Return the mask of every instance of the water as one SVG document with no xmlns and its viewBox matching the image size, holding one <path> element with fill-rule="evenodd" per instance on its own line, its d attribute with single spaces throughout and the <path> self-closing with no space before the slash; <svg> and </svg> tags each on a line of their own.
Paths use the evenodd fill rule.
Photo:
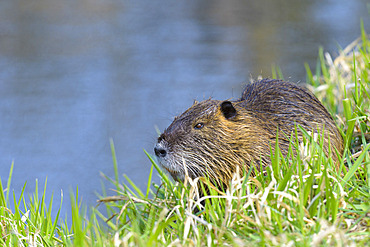
<svg viewBox="0 0 370 247">
<path fill-rule="evenodd" d="M 367 0 L 349 1 L 345 0 L 305 1 L 289 0 L 284 2 L 271 0 L 255 1 L 234 0 L 224 1 L 170 1 L 70 0 L 1 0 L 0 7 L 0 178 L 5 184 L 13 160 L 15 165 L 11 188 L 19 195 L 23 186 L 27 182 L 26 193 L 34 192 L 36 178 L 41 186 L 48 179 L 48 198 L 53 191 L 55 199 L 54 208 L 58 205 L 62 190 L 65 197 L 78 186 L 80 195 L 86 204 L 95 205 L 96 197 L 95 192 L 101 192 L 101 172 L 114 178 L 109 138 L 114 139 L 120 174 L 127 174 L 140 188 L 145 188 L 151 164 L 142 150 L 152 151 L 156 138 L 155 126 L 162 130 L 170 124 L 172 117 L 182 112 L 190 106 L 194 99 L 200 100 L 212 97 L 219 99 L 239 98 L 245 82 L 260 75 L 271 76 L 271 64 L 279 65 L 288 80 L 298 82 L 305 82 L 304 61 L 314 67 L 319 45 L 334 54 L 339 45 L 344 47 L 360 35 L 360 17 L 369 33 L 370 27 Z M 67 212 L 69 207 L 66 199 L 62 213 Z"/>
</svg>

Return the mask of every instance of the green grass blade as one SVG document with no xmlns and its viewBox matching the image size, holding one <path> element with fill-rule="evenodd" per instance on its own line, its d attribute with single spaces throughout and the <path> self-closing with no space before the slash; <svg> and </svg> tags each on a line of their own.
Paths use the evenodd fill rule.
<svg viewBox="0 0 370 247">
<path fill-rule="evenodd" d="M 361 154 L 354 163 L 353 165 L 348 171 L 345 175 L 343 179 L 341 185 L 342 183 L 342 187 L 343 186 L 353 177 L 355 173 L 358 169 L 366 155 L 368 155 L 367 151 L 370 149 L 370 145 L 367 145 L 364 149 Z"/>
<path fill-rule="evenodd" d="M 7 184 L 7 189 L 6 198 L 6 202 L 8 202 L 9 195 L 10 189 L 11 180 L 13 172 L 14 165 L 14 161 L 13 160 L 11 165 L 9 174 Z"/>
</svg>

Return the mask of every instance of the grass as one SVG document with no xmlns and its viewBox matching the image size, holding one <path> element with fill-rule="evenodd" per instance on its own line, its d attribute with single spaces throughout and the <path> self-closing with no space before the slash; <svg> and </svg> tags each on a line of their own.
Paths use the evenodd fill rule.
<svg viewBox="0 0 370 247">
<path fill-rule="evenodd" d="M 332 161 L 325 156 L 322 150 L 322 141 L 319 136 L 306 132 L 304 143 L 292 142 L 289 154 L 284 158 L 278 150 L 271 154 L 272 166 L 261 172 L 254 170 L 255 176 L 250 176 L 253 166 L 241 177 L 235 175 L 227 190 L 223 192 L 209 186 L 203 198 L 198 197 L 199 186 L 204 189 L 205 185 L 209 183 L 206 178 L 195 180 L 187 179 L 184 184 L 175 183 L 160 169 L 151 155 L 147 154 L 152 164 L 147 188 L 143 192 L 127 177 L 121 182 L 118 170 L 113 142 L 111 144 L 115 175 L 114 179 L 106 177 L 112 184 L 115 196 L 101 195 L 101 206 L 88 210 L 82 207 L 78 195 L 78 190 L 71 196 L 72 224 L 69 225 L 59 217 L 59 210 L 54 219 L 51 215 L 53 200 L 45 201 L 46 182 L 43 195 L 39 195 L 36 188 L 35 193 L 28 198 L 24 193 L 24 187 L 19 198 L 11 195 L 10 186 L 13 163 L 5 189 L 0 179 L 0 245 L 5 246 L 180 246 L 214 246 L 219 245 L 240 246 L 366 246 L 370 241 L 370 147 L 369 143 L 370 120 L 370 44 L 363 30 L 362 37 L 341 51 L 335 59 L 320 49 L 318 62 L 314 72 L 306 65 L 307 81 L 312 90 L 335 117 L 346 141 L 346 149 L 338 171 Z M 162 184 L 151 184 L 155 169 L 161 178 Z M 282 77 L 282 72 L 274 67 L 275 77 Z M 12 199 L 14 208 L 8 205 Z"/>
</svg>

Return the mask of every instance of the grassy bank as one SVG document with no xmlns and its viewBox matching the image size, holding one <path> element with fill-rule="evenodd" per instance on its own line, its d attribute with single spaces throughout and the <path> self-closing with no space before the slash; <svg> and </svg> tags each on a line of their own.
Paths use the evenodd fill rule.
<svg viewBox="0 0 370 247">
<path fill-rule="evenodd" d="M 88 211 L 81 209 L 77 193 L 72 196 L 72 225 L 67 225 L 58 215 L 51 217 L 51 210 L 54 200 L 45 201 L 45 192 L 41 194 L 35 193 L 29 197 L 22 192 L 20 197 L 16 198 L 10 190 L 10 186 L 13 164 L 7 185 L 0 184 L 0 246 L 158 246 L 167 245 L 212 246 L 219 245 L 242 246 L 319 246 L 348 246 L 353 245 L 364 246 L 370 242 L 370 148 L 366 133 L 370 133 L 370 43 L 363 31 L 362 37 L 341 51 L 335 59 L 320 49 L 317 67 L 312 69 L 307 66 L 307 82 L 312 90 L 335 117 L 346 141 L 346 150 L 338 170 L 333 162 L 325 156 L 322 150 L 320 137 L 305 133 L 305 143 L 292 142 L 289 156 L 283 157 L 277 148 L 271 155 L 273 165 L 262 172 L 255 171 L 257 176 L 250 176 L 253 166 L 243 177 L 235 176 L 225 193 L 211 188 L 208 194 L 197 200 L 198 186 L 207 183 L 206 179 L 199 182 L 188 179 L 184 184 L 174 183 L 158 166 L 148 153 L 152 165 L 147 189 L 143 192 L 127 177 L 121 182 L 115 158 L 114 147 L 112 142 L 112 153 L 116 174 L 115 179 L 105 178 L 110 180 L 115 191 L 115 196 L 108 196 L 104 193 L 101 197 L 101 205 Z M 152 184 L 152 176 L 157 169 L 163 184 Z M 14 209 L 9 206 L 9 201 L 14 202 Z"/>
</svg>

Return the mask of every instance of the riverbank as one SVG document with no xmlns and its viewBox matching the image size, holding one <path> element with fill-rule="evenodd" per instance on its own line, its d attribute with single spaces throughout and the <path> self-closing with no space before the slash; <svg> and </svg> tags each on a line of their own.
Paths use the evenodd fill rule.
<svg viewBox="0 0 370 247">
<path fill-rule="evenodd" d="M 198 190 L 196 181 L 188 180 L 185 185 L 175 183 L 164 174 L 149 154 L 152 165 L 147 190 L 142 192 L 127 176 L 122 182 L 115 159 L 114 144 L 111 145 L 116 177 L 109 179 L 117 195 L 113 196 L 102 195 L 99 207 L 87 210 L 82 206 L 77 192 L 72 196 L 72 224 L 68 225 L 60 216 L 60 212 L 53 218 L 51 214 L 53 199 L 45 202 L 45 193 L 41 195 L 36 191 L 30 198 L 22 192 L 20 198 L 15 198 L 10 190 L 12 168 L 6 187 L 0 183 L 0 227 L 1 231 L 0 244 L 6 246 L 138 246 L 196 245 L 200 246 L 215 245 L 258 246 L 262 245 L 277 246 L 335 246 L 366 245 L 370 240 L 370 200 L 370 165 L 369 145 L 365 134 L 370 132 L 370 42 L 363 30 L 362 37 L 341 51 L 335 59 L 320 49 L 317 67 L 312 69 L 307 66 L 307 82 L 312 90 L 334 116 L 346 141 L 346 150 L 338 171 L 332 161 L 325 156 L 320 148 L 320 139 L 307 133 L 305 144 L 295 146 L 299 152 L 294 153 L 292 149 L 288 157 L 282 157 L 279 152 L 272 154 L 273 166 L 262 172 L 257 172 L 255 177 L 250 176 L 251 169 L 244 177 L 234 177 L 226 193 L 211 189 L 209 195 L 199 201 L 193 199 Z M 161 175 L 162 185 L 151 184 L 155 169 Z M 14 201 L 14 209 L 9 206 L 9 201 Z M 201 205 L 202 200 L 206 201 L 204 209 Z M 282 77 L 281 73 L 275 73 L 275 77 Z M 358 138 L 353 141 L 354 134 Z"/>
</svg>

